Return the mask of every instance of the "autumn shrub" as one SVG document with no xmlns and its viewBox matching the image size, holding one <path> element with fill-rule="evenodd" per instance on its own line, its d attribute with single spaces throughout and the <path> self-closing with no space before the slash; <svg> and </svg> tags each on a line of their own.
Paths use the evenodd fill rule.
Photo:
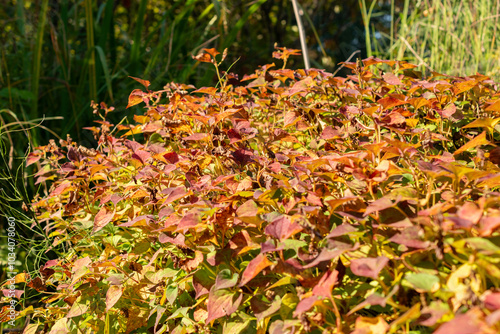
<svg viewBox="0 0 500 334">
<path fill-rule="evenodd" d="M 50 192 L 33 201 L 38 223 L 51 235 L 52 246 L 66 249 L 65 256 L 48 261 L 37 273 L 18 275 L 17 281 L 42 294 L 44 307 L 32 308 L 29 334 L 41 329 L 53 333 L 349 333 L 497 333 L 500 329 L 500 233 L 500 150 L 495 146 L 499 139 L 500 104 L 498 85 L 485 76 L 454 77 L 437 74 L 423 79 L 410 63 L 372 58 L 344 65 L 354 72 L 344 79 L 318 69 L 296 70 L 286 69 L 287 58 L 299 52 L 281 47 L 273 55 L 279 63 L 262 66 L 254 73 L 241 78 L 221 70 L 221 55 L 214 49 L 206 49 L 194 59 L 215 67 L 220 82 L 214 87 L 196 87 L 172 83 L 157 91 L 151 90 L 149 81 L 135 78 L 144 87 L 131 92 L 128 106 L 137 110 L 133 120 L 111 125 L 106 116 L 117 111 L 103 103 L 92 104 L 98 125 L 90 128 L 99 144 L 94 148 L 82 147 L 70 139 L 40 147 L 28 157 L 28 164 L 42 163 L 36 181 L 51 184 Z"/>
</svg>

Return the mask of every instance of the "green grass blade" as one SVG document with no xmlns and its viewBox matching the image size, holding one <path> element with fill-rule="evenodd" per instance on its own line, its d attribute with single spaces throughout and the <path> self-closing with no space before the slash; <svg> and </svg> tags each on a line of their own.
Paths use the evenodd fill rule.
<svg viewBox="0 0 500 334">
<path fill-rule="evenodd" d="M 86 21 L 87 43 L 87 54 L 89 81 L 90 99 L 97 102 L 97 81 L 96 66 L 95 49 L 94 38 L 93 19 L 92 0 L 85 0 L 85 15 Z"/>
<path fill-rule="evenodd" d="M 112 87 L 112 83 L 109 69 L 107 63 L 105 55 L 103 50 L 100 46 L 96 46 L 95 49 L 97 50 L 102 67 L 104 74 L 108 93 L 112 102 L 114 102 Z"/>
<path fill-rule="evenodd" d="M 42 3 L 39 18 L 38 28 L 36 40 L 34 53 L 33 53 L 31 81 L 32 85 L 32 90 L 34 97 L 30 114 L 31 118 L 38 118 L 38 100 L 40 80 L 40 72 L 41 68 L 42 52 L 44 32 L 47 16 L 48 6 L 49 0 L 43 0 Z"/>
<path fill-rule="evenodd" d="M 248 21 L 249 17 L 253 14 L 259 9 L 261 5 L 265 3 L 268 0 L 259 0 L 250 6 L 243 16 L 238 20 L 234 26 L 230 31 L 228 35 L 224 40 L 222 49 L 229 48 L 227 47 L 231 46 L 235 39 L 239 31 L 243 28 L 244 24 Z"/>
<path fill-rule="evenodd" d="M 137 68 L 140 57 L 140 50 L 142 33 L 144 28 L 144 18 L 147 6 L 148 0 L 141 0 L 137 16 L 137 22 L 135 28 L 133 42 L 131 52 L 131 67 L 130 71 L 132 75 L 140 76 L 140 74 L 136 73 L 138 68 Z"/>
</svg>

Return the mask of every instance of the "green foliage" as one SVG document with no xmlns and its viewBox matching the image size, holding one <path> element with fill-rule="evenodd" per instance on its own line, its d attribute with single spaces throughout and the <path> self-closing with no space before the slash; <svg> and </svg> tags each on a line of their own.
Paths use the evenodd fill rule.
<svg viewBox="0 0 500 334">
<path fill-rule="evenodd" d="M 212 64 L 221 79 L 215 88 L 172 83 L 156 91 L 148 80 L 133 78 L 141 87 L 130 93 L 128 106 L 135 112 L 133 124 L 113 124 L 108 117 L 117 111 L 103 103 L 93 105 L 98 126 L 90 128 L 99 145 L 93 149 L 79 145 L 70 139 L 40 147 L 29 155 L 27 164 L 41 163 L 36 182 L 51 184 L 49 192 L 32 203 L 39 223 L 50 233 L 53 247 L 65 247 L 65 255 L 46 262 L 35 275 L 19 275 L 18 280 L 37 292 L 52 291 L 42 299 L 46 306 L 33 309 L 31 328 L 46 326 L 54 332 L 141 333 L 340 333 L 453 332 L 498 333 L 500 258 L 499 236 L 500 216 L 500 150 L 494 146 L 499 140 L 500 105 L 497 86 L 486 76 L 421 78 L 413 64 L 372 58 L 344 65 L 354 73 L 344 79 L 320 70 L 290 70 L 271 63 L 242 78 L 221 71 L 222 56 L 214 49 L 205 49 L 194 60 Z M 272 56 L 283 61 L 298 51 L 280 48 Z"/>
</svg>

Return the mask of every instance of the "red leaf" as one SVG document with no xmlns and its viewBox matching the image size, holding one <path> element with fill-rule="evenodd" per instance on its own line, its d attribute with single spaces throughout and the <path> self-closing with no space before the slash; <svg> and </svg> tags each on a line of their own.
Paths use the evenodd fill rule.
<svg viewBox="0 0 500 334">
<path fill-rule="evenodd" d="M 323 205 L 320 198 L 314 194 L 309 192 L 306 198 L 307 202 L 308 202 L 313 205 L 322 206 L 324 206 Z"/>
<path fill-rule="evenodd" d="M 231 293 L 227 290 L 223 289 L 219 290 L 215 290 L 212 288 L 209 294 L 207 305 L 208 317 L 207 315 L 206 323 L 207 325 L 214 320 L 227 315 L 230 315 L 236 311 L 241 303 L 243 298 L 243 294 L 235 293 Z"/>
<path fill-rule="evenodd" d="M 333 139 L 336 137 L 340 137 L 341 135 L 341 134 L 338 130 L 334 129 L 330 126 L 327 126 L 323 131 L 320 137 L 322 139 L 326 140 Z"/>
<path fill-rule="evenodd" d="M 438 109 L 436 110 L 441 117 L 447 119 L 451 117 L 456 111 L 456 106 L 452 103 L 444 109 L 442 110 Z"/>
<path fill-rule="evenodd" d="M 330 234 L 326 237 L 328 238 L 332 238 L 340 236 L 353 232 L 357 231 L 357 229 L 351 225 L 347 223 L 343 223 L 342 225 L 338 226 L 330 232 Z"/>
<path fill-rule="evenodd" d="M 396 85 L 398 86 L 403 84 L 399 78 L 395 75 L 392 73 L 387 73 L 383 75 L 384 80 L 388 83 L 392 85 Z"/>
<path fill-rule="evenodd" d="M 314 82 L 312 78 L 308 76 L 304 79 L 295 83 L 289 91 L 289 95 L 293 95 L 298 93 L 304 91 L 308 90 L 308 86 L 310 86 Z"/>
<path fill-rule="evenodd" d="M 180 187 L 173 188 L 169 188 L 163 191 L 166 195 L 168 192 L 168 196 L 167 199 L 163 202 L 163 206 L 170 203 L 174 201 L 182 198 L 189 194 L 186 192 L 184 187 L 182 186 L 178 186 Z"/>
<path fill-rule="evenodd" d="M 499 228 L 500 228 L 500 216 L 492 216 L 488 217 L 484 217 L 481 219 L 480 228 L 480 236 L 483 237 L 487 236 L 491 236 L 492 233 Z"/>
<path fill-rule="evenodd" d="M 186 247 L 185 240 L 185 236 L 182 234 L 178 234 L 173 238 L 169 237 L 163 233 L 161 233 L 158 238 L 158 241 L 163 244 L 164 243 L 169 243 L 182 247 Z"/>
<path fill-rule="evenodd" d="M 374 279 L 378 279 L 377 278 L 380 272 L 385 266 L 389 261 L 388 257 L 382 256 L 375 258 L 368 258 L 358 259 L 352 260 L 350 266 L 351 270 L 354 274 L 358 276 L 369 277 Z"/>
<path fill-rule="evenodd" d="M 273 264 L 272 262 L 268 260 L 266 256 L 263 254 L 259 254 L 254 259 L 250 261 L 242 275 L 242 277 L 241 281 L 239 285 L 241 287 L 243 286 L 256 276 L 264 269 L 269 266 Z"/>
<path fill-rule="evenodd" d="M 42 155 L 40 153 L 42 152 L 30 152 L 26 160 L 26 167 L 27 167 L 32 164 L 35 163 L 40 160 L 40 159 Z"/>
<path fill-rule="evenodd" d="M 402 232 L 395 235 L 389 239 L 389 241 L 404 245 L 408 247 L 424 249 L 428 247 L 430 243 L 429 241 L 422 241 L 421 238 L 424 234 L 423 230 L 419 227 L 415 226 L 411 226 L 403 230 Z"/>
<path fill-rule="evenodd" d="M 493 292 L 495 293 L 490 293 L 485 297 L 484 304 L 486 308 L 492 311 L 500 309 L 500 292 Z"/>
<path fill-rule="evenodd" d="M 318 283 L 313 289 L 312 291 L 313 295 L 325 297 L 331 297 L 331 293 L 333 288 L 337 282 L 339 272 L 336 270 L 332 271 L 327 271 L 322 277 Z"/>
<path fill-rule="evenodd" d="M 389 198 L 383 197 L 371 203 L 370 204 L 366 209 L 365 213 L 364 214 L 365 217 L 369 215 L 371 213 L 381 211 L 388 208 L 393 207 L 395 204 Z"/>
<path fill-rule="evenodd" d="M 317 297 L 315 296 L 311 297 L 310 297 L 303 299 L 298 303 L 294 312 L 294 316 L 296 316 L 308 311 L 309 310 L 313 307 L 315 303 L 319 301 Z"/>
<path fill-rule="evenodd" d="M 103 207 L 96 215 L 94 219 L 94 227 L 92 233 L 95 233 L 100 230 L 113 220 L 113 216 L 114 218 L 115 211 L 111 212 L 105 207 Z"/>
<path fill-rule="evenodd" d="M 177 232 L 178 231 L 183 230 L 187 230 L 188 228 L 192 228 L 196 226 L 202 222 L 200 221 L 202 221 L 200 212 L 195 209 L 189 212 L 182 218 L 178 224 Z"/>
<path fill-rule="evenodd" d="M 457 214 L 460 218 L 466 219 L 472 222 L 472 224 L 477 224 L 481 218 L 483 213 L 483 209 L 478 207 L 475 203 L 471 202 L 466 202 L 458 209 Z"/>
<path fill-rule="evenodd" d="M 405 124 L 406 119 L 401 113 L 394 111 L 392 111 L 387 115 L 383 117 L 380 121 L 383 123 L 390 125 L 392 125 L 397 124 L 395 125 Z"/>
<path fill-rule="evenodd" d="M 325 248 L 321 250 L 321 253 L 311 262 L 303 266 L 302 269 L 312 268 L 325 261 L 330 261 L 330 260 L 338 257 L 347 251 L 351 251 L 357 249 L 359 246 L 359 244 L 352 246 L 351 245 L 339 242 L 336 242 L 335 245 L 336 247 L 332 249 Z"/>
<path fill-rule="evenodd" d="M 51 198 L 53 196 L 57 196 L 63 193 L 66 188 L 71 187 L 71 182 L 69 181 L 64 181 L 56 187 L 50 194 Z"/>
<path fill-rule="evenodd" d="M 222 269 L 217 275 L 214 286 L 213 285 L 212 290 L 214 290 L 225 289 L 234 287 L 237 283 L 238 278 L 238 274 L 236 273 L 233 274 L 229 269 Z"/>
<path fill-rule="evenodd" d="M 281 216 L 270 223 L 265 229 L 265 233 L 278 239 L 281 241 L 288 238 L 293 235 L 299 232 L 303 229 L 299 224 L 295 223 L 291 223 L 291 222 L 288 216 Z"/>
<path fill-rule="evenodd" d="M 289 126 L 294 124 L 297 119 L 297 115 L 295 111 L 288 111 L 284 116 L 284 126 L 285 128 Z"/>
<path fill-rule="evenodd" d="M 491 329 L 489 329 L 483 320 L 482 312 L 477 308 L 473 308 L 464 314 L 460 314 L 456 315 L 454 319 L 442 324 L 433 334 L 447 334 L 451 333 L 456 334 L 471 334 L 475 333 L 488 334 L 492 334 L 496 332 Z"/>
<path fill-rule="evenodd" d="M 228 136 L 230 140 L 230 144 L 236 143 L 237 142 L 241 140 L 242 140 L 242 138 L 238 132 L 234 129 L 229 129 L 227 132 L 227 136 Z"/>
<path fill-rule="evenodd" d="M 142 164 L 145 164 L 148 159 L 151 158 L 151 154 L 150 153 L 143 150 L 137 150 L 136 152 L 132 154 L 132 158 L 139 160 Z"/>
<path fill-rule="evenodd" d="M 178 162 L 180 160 L 178 154 L 174 152 L 169 152 L 163 155 L 163 156 L 166 160 L 172 164 L 174 164 Z"/>
<path fill-rule="evenodd" d="M 182 138 L 185 140 L 192 140 L 194 141 L 207 139 L 209 136 L 209 134 L 207 133 L 195 133 L 187 137 Z"/>
</svg>

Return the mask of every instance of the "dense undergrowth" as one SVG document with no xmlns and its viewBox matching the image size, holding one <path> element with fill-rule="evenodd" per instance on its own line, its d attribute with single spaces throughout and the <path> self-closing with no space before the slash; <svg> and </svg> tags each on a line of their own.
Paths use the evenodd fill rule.
<svg viewBox="0 0 500 334">
<path fill-rule="evenodd" d="M 197 88 L 172 82 L 159 91 L 151 91 L 147 80 L 135 79 L 145 87 L 132 91 L 128 104 L 137 110 L 133 123 L 110 124 L 105 117 L 117 111 L 103 103 L 93 106 L 99 125 L 90 129 L 99 143 L 94 149 L 80 146 L 69 138 L 39 148 L 28 157 L 28 164 L 41 163 L 37 183 L 50 182 L 50 192 L 34 201 L 39 223 L 51 235 L 53 246 L 66 249 L 66 256 L 46 262 L 37 275 L 18 274 L 19 289 L 47 293 L 41 301 L 46 305 L 25 310 L 23 315 L 32 314 L 27 333 L 43 330 L 54 333 L 358 333 L 496 333 L 500 328 L 500 253 L 498 228 L 500 224 L 500 150 L 495 146 L 499 139 L 500 104 L 498 86 L 486 76 L 452 77 L 436 73 L 424 80 L 410 63 L 371 58 L 345 65 L 354 71 L 346 79 L 318 70 L 286 70 L 286 60 L 297 50 L 279 49 L 273 55 L 285 64 L 263 66 L 252 75 L 241 78 L 220 71 L 220 55 L 213 49 L 207 49 L 195 59 L 213 64 L 220 78 L 218 86 Z"/>
</svg>

